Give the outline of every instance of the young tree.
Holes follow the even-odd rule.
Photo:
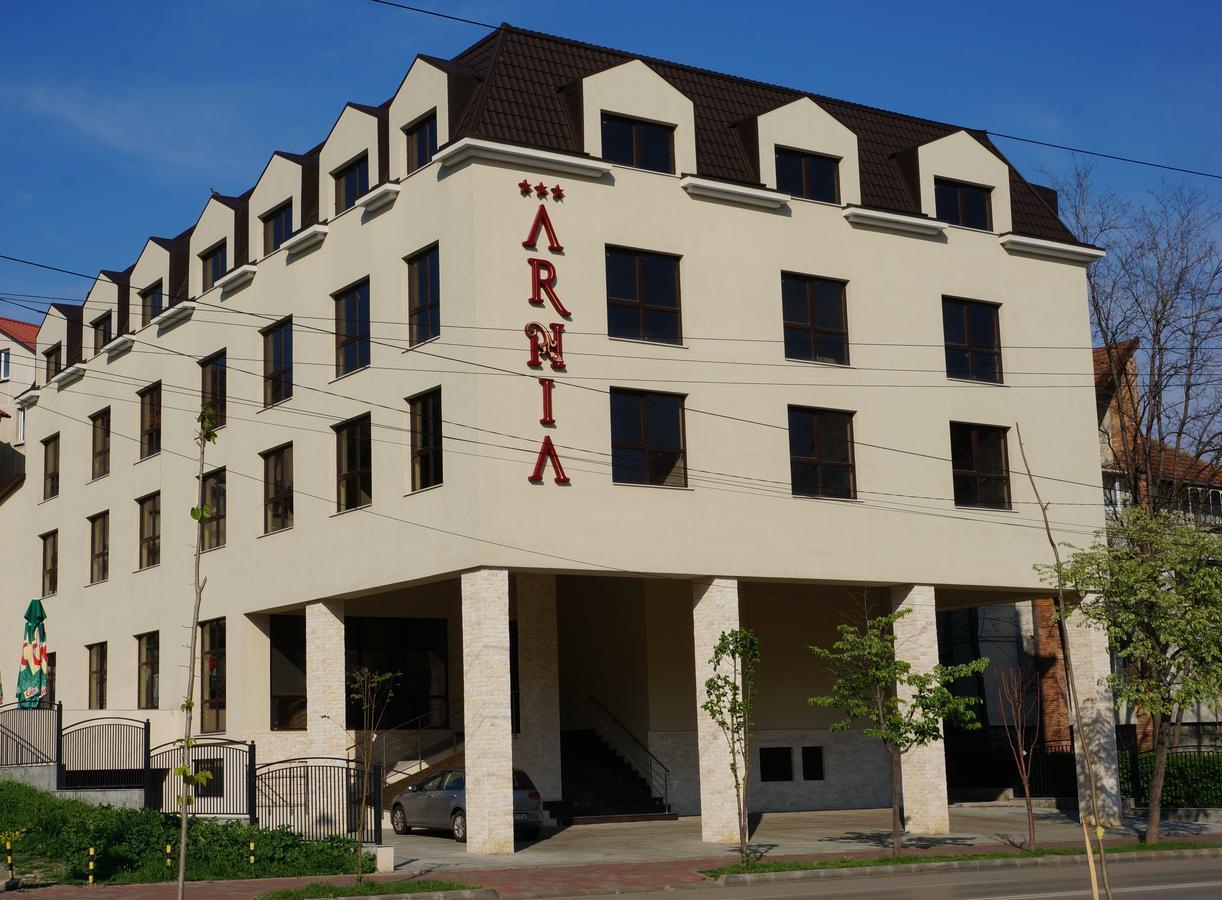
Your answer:
[[[833,678],[832,693],[809,698],[811,705],[841,710],[843,718],[830,726],[832,731],[849,730],[858,720],[866,723],[863,734],[880,739],[889,754],[891,765],[892,852],[898,856],[902,852],[901,779],[902,756],[914,747],[923,746],[942,739],[942,721],[970,730],[980,728],[972,707],[979,699],[954,695],[951,685],[958,679],[973,676],[988,666],[987,658],[952,666],[937,665],[927,673],[913,673],[911,663],[896,658],[893,624],[912,610],[902,610],[872,618],[867,604],[861,624],[844,623],[837,626],[840,637],[830,648],[811,646],[810,651],[826,665]],[[898,688],[907,688],[901,698]]]
[[[730,754],[729,766],[734,780],[737,806],[740,860],[745,864],[749,862],[747,789],[750,770],[750,746],[755,673],[760,657],[758,640],[752,630],[740,628],[721,633],[710,661],[714,674],[705,681],[705,699],[701,706],[721,731],[726,740]]]
[[[996,697],[1002,723],[1024,794],[1028,828],[1028,837],[1021,849],[1034,850],[1036,845],[1035,823],[1030,782],[1034,750],[1039,738],[1038,724],[1040,709],[1037,672],[1030,666],[1005,667],[996,673]]]
[[[366,817],[365,806],[370,794],[372,760],[376,735],[390,701],[394,694],[394,684],[401,673],[397,672],[382,673],[362,665],[349,675],[350,698],[359,705],[362,717],[362,730],[358,736],[358,750],[361,778],[361,786],[355,867],[358,880],[363,879],[366,829]],[[379,809],[374,812],[380,816],[383,810]]]

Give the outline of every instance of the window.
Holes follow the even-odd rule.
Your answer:
[[[337,511],[343,511],[358,508],[372,502],[371,417],[366,415],[334,427],[337,440]]]
[[[139,568],[143,569],[158,565],[160,560],[160,496],[159,492],[147,496],[137,501],[139,509],[139,537],[138,556]]]
[[[306,648],[306,624],[304,615],[270,615],[269,620],[270,668],[270,726],[272,730],[303,730],[307,729]]]
[[[686,486],[686,464],[684,444],[683,395],[640,392],[613,388],[610,392],[612,444],[612,474],[614,482],[675,486]]]
[[[111,412],[109,406],[91,416],[91,431],[92,451],[91,478],[96,479],[108,475],[110,470]]]
[[[966,506],[1005,509],[1010,508],[1007,453],[1005,428],[952,422],[950,426],[955,506]]]
[[[935,179],[935,193],[936,217],[949,223],[982,230],[991,230],[991,188],[943,179]]]
[[[138,648],[138,709],[159,709],[159,632],[151,632],[136,636]]]
[[[406,139],[407,174],[410,174],[430,162],[436,152],[438,143],[437,136],[436,112],[432,112],[417,122],[404,128]]]
[[[107,646],[105,642],[87,645],[88,661],[88,709],[106,709],[107,657]]]
[[[793,756],[791,747],[760,747],[759,752],[759,776],[761,782],[784,782],[793,781]]]
[[[839,204],[838,159],[830,157],[777,147],[775,153],[777,188],[795,197]]]
[[[415,491],[441,484],[443,480],[441,389],[438,388],[409,400],[411,443],[411,489]]]
[[[263,453],[264,469],[264,534],[290,527],[293,523],[293,444],[287,444],[281,447]]]
[[[803,746],[801,750],[802,770],[802,777],[804,781],[824,780],[823,748],[816,746]]]
[[[220,468],[203,476],[202,495],[205,511],[199,521],[201,549],[205,551],[225,546],[226,538],[225,530],[226,516],[226,469]]]
[[[226,242],[223,241],[216,246],[200,255],[202,267],[202,291],[209,291],[215,284],[227,271],[227,263]]]
[[[8,349],[2,349],[0,352],[0,381],[8,381],[11,376],[11,351]]]
[[[788,410],[791,478],[792,490],[795,495],[849,499],[855,497],[852,430],[852,413],[790,406]]]
[[[160,452],[161,448],[161,383],[157,382],[138,392],[140,403],[140,458],[143,459]]]
[[[62,345],[57,343],[44,352],[45,362],[45,379],[48,384],[62,371]]]
[[[147,325],[164,310],[164,302],[162,284],[159,280],[157,283],[148,288],[140,294],[141,300],[142,326]]]
[[[109,574],[109,511],[105,511],[88,518],[90,534],[90,585],[106,581]]]
[[[264,406],[270,406],[288,399],[293,395],[292,348],[292,319],[290,317],[276,323],[263,331],[264,371]]]
[[[226,350],[221,350],[201,362],[201,408],[211,414],[214,428],[220,428],[226,424]]]
[[[364,155],[334,173],[335,189],[335,211],[337,215],[354,206],[356,200],[369,191],[369,175],[368,156]]]
[[[601,122],[603,158],[613,163],[654,171],[674,174],[673,141],[675,127],[603,113]]]
[[[43,440],[43,460],[44,466],[43,497],[44,501],[58,496],[60,485],[60,438],[58,433]]]
[[[845,288],[845,282],[790,273],[782,273],[782,301],[785,357],[791,359],[847,365],[849,361]]]
[[[221,758],[193,759],[193,766],[194,774],[208,773],[210,777],[193,785],[192,790],[194,798],[220,798],[224,796],[224,760]]]
[[[41,546],[42,573],[41,584],[43,597],[47,597],[57,594],[58,570],[58,531],[52,531],[40,536]]]
[[[998,316],[998,306],[987,303],[943,297],[942,306],[947,377],[1000,383],[1002,379]]]
[[[269,254],[277,250],[292,233],[292,200],[284,203],[262,217],[264,232],[264,255]]]
[[[201,655],[201,733],[215,733],[225,731],[226,707],[225,658],[226,637],[225,618],[200,623]]]
[[[17,434],[15,444],[19,446],[25,444],[26,418],[26,410],[20,407],[17,411]]]
[[[608,336],[613,337],[678,344],[682,339],[680,311],[679,257],[608,247],[606,251],[606,275],[608,306]]]
[[[105,346],[110,342],[113,336],[112,321],[112,314],[108,312],[94,320],[91,324],[93,335],[94,351],[95,355],[100,353]]]
[[[365,280],[335,296],[336,334],[336,377],[342,376],[370,364],[370,336],[369,281]]]
[[[409,345],[414,345],[438,336],[440,328],[439,312],[440,300],[439,273],[439,249],[436,245],[408,259],[409,284]]]
[[[50,652],[46,654],[47,679],[47,691],[44,703],[49,706],[55,706],[57,697],[56,686],[56,673],[57,669],[56,662],[57,655],[56,652]]]

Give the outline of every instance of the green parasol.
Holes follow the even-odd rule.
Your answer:
[[[46,616],[40,600],[35,599],[30,601],[25,614],[25,626],[21,665],[17,681],[16,692],[18,706],[25,708],[35,708],[46,699],[48,692],[48,673],[46,643],[46,635],[44,623]]]

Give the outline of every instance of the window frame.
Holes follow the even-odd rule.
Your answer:
[[[604,160],[612,163],[642,170],[672,175],[676,175],[675,136],[677,125],[649,120],[601,110],[600,115],[600,133]],[[642,126],[667,131],[668,141],[668,166],[665,170],[642,166],[641,140]],[[606,153],[606,135],[609,122],[631,125],[632,151],[632,162],[626,162],[609,158]]]
[[[782,270],[781,275],[782,323],[782,348],[786,360],[850,367],[852,363],[847,304],[848,281],[840,279]],[[826,328],[817,324],[816,289],[817,284],[834,285],[839,286],[841,329]],[[784,297],[786,279],[802,281],[804,289],[808,322],[798,322],[786,318]],[[784,339],[789,330],[800,331],[809,336],[811,357],[791,356],[788,344]],[[843,361],[819,357],[819,336],[841,338]]]
[[[141,300],[141,327],[146,326],[164,312],[166,308],[163,286],[163,281],[160,279],[139,293]],[[152,303],[155,298],[156,304]]]
[[[61,483],[60,461],[61,457],[61,444],[60,433],[56,432],[41,441],[43,449],[43,502],[59,496]]]
[[[263,255],[267,256],[279,249],[284,242],[294,233],[293,224],[293,201],[291,197],[262,215],[260,219],[263,227]],[[282,231],[279,241],[276,240],[276,231],[278,225]]]
[[[0,349],[0,382],[5,382],[11,379],[11,352],[10,348]]]
[[[269,618],[268,636],[271,650],[270,657],[268,686],[269,694],[269,730],[274,731],[290,731],[305,732],[308,727],[308,702],[306,683],[309,667],[305,630],[305,615],[273,614]],[[277,676],[280,665],[287,665],[301,673],[300,692],[279,690],[279,680]],[[293,715],[282,715],[282,704],[286,702],[300,710],[299,725],[294,727],[289,724],[293,719]],[[292,631],[291,650],[299,651],[300,667],[296,665],[297,653],[292,656],[284,650],[287,644],[285,633],[291,625]]]
[[[951,420],[950,425],[952,473],[952,494],[954,505],[958,508],[967,508],[993,510],[1012,510],[1012,500],[1008,454],[1008,427]],[[981,469],[980,436],[981,431],[999,432],[1001,440],[1001,474],[993,473]],[[973,468],[965,469],[958,466],[954,458],[955,428],[971,428],[972,462]],[[1004,486],[1004,505],[980,502],[982,481],[1001,481]],[[976,502],[961,502],[957,486],[958,478],[973,478],[975,482],[974,490]]]
[[[138,538],[137,569],[141,571],[160,565],[161,509],[159,490],[136,499],[138,510]]]
[[[96,412],[90,416],[91,432],[91,480],[96,480],[110,474],[111,440],[111,407],[108,406]]]
[[[609,244],[604,246],[604,262],[606,289],[607,315],[607,333],[610,338],[671,346],[683,346],[683,313],[681,268],[683,259],[682,255]],[[646,260],[651,257],[673,261],[674,275],[675,305],[672,307],[649,303],[644,290]],[[612,297],[610,278],[610,257],[613,253],[633,256],[633,284],[636,298]],[[676,325],[676,334],[673,340],[649,338],[647,334],[647,312],[673,314]],[[613,333],[611,311],[612,306],[627,309],[636,309],[638,316],[638,332],[633,335]]]
[[[410,491],[415,492],[444,484],[444,448],[442,397],[442,388],[438,386],[407,399],[408,406],[410,443],[409,450]]]
[[[140,434],[139,459],[142,460],[158,454],[162,448],[161,435],[162,415],[162,382],[157,381],[136,392],[140,402]]]
[[[337,216],[356,206],[356,200],[370,191],[369,172],[369,152],[365,151],[333,171],[335,216]],[[346,195],[347,175],[353,171],[356,175],[356,191],[350,199]],[[364,186],[362,187],[362,172]]]
[[[204,506],[208,507],[208,513],[198,520],[198,533],[202,552],[223,548],[226,544],[226,467],[219,467],[204,474],[200,491]]]
[[[632,388],[611,387],[609,391],[611,420],[612,482],[616,484],[630,484],[657,487],[688,488],[688,470],[686,448],[686,403],[687,395],[670,392],[648,391]],[[649,439],[649,427],[648,406],[651,397],[659,396],[679,398],[679,463],[682,467],[682,479],[680,484],[671,484],[649,480],[651,475],[649,460],[651,454],[675,452],[675,447],[654,447]],[[634,442],[617,439],[614,430],[615,426],[614,405],[616,395],[637,397],[639,401],[641,442]],[[644,470],[645,480],[624,480],[616,476],[615,453],[617,449],[622,450],[641,451],[644,455]]]
[[[94,341],[94,356],[99,355],[103,349],[113,338],[113,313],[109,311],[93,319],[90,324]]]
[[[993,232],[992,195],[994,187],[943,177],[934,177],[935,217],[952,225],[978,231]],[[984,227],[966,224],[966,208],[965,195],[967,190],[978,190],[983,192],[985,197],[986,222]],[[938,197],[939,187],[954,187],[956,196],[955,211],[955,218],[941,215],[945,210],[939,209]]]
[[[336,481],[337,485],[336,506],[337,514],[370,506],[373,497],[372,424],[371,413],[365,413],[332,426],[336,436]],[[358,465],[347,469],[343,468],[347,454],[344,443],[347,439],[347,432],[354,428],[367,430],[364,438],[358,433],[355,438],[358,442],[356,450]],[[355,480],[360,494],[366,478],[368,482],[367,501],[351,505],[344,505],[345,488],[348,483]],[[366,446],[366,465],[360,465],[361,448],[359,443],[363,440]]]
[[[437,110],[434,108],[403,127],[402,132],[406,139],[405,176],[409,175],[429,164],[433,159],[438,149],[437,124]],[[426,158],[420,159],[418,138],[421,129],[425,129],[425,134],[427,147],[425,153]]]
[[[86,518],[89,525],[89,584],[97,584],[107,581],[109,577],[109,510],[104,510]],[[99,524],[101,527],[99,541]]]
[[[371,298],[370,279],[366,277],[332,295],[335,306],[335,377],[340,378],[371,366]],[[351,301],[354,305],[358,318],[355,333],[349,333],[347,326],[351,318],[348,314],[348,305]],[[356,346],[356,362],[350,367],[345,367],[344,354],[349,346]]]
[[[135,635],[137,646],[137,709],[159,709],[159,687],[160,649],[159,630]]]
[[[264,488],[263,492],[264,508],[264,534],[270,534],[293,527],[294,509],[293,470],[293,442],[288,442],[264,451],[260,453],[264,468]],[[272,523],[278,518],[284,520],[283,524],[272,527]],[[278,463],[282,477],[277,480],[275,470]],[[281,505],[279,515],[275,511],[277,503]]]
[[[945,361],[947,377],[954,380],[998,384],[1005,384],[1000,333],[1000,304],[987,301],[944,295],[942,301]],[[994,342],[992,346],[974,344],[975,337],[971,324],[971,312],[974,307],[988,308],[992,313]],[[964,343],[952,343],[945,332],[946,308],[953,305],[961,306],[964,335]],[[986,354],[994,357],[996,378],[978,377],[975,373],[975,354]],[[952,353],[966,353],[968,368],[968,375],[951,375],[950,353]]]
[[[199,361],[201,376],[201,385],[200,402],[201,410],[211,410],[213,417],[213,427],[219,429],[226,425],[227,400],[227,349],[222,349]]]
[[[791,492],[795,496],[839,500],[857,500],[854,424],[855,411],[790,404],[787,408],[788,423],[787,427],[790,437],[789,457],[790,461]],[[820,431],[822,416],[841,417],[847,419],[847,433],[848,463],[832,458],[823,458]],[[813,432],[815,456],[795,455],[793,451],[793,418],[797,414],[811,415]],[[849,478],[849,494],[847,498],[824,490],[825,481],[824,468],[847,469]],[[817,473],[818,491],[814,493],[799,492],[797,488],[796,466],[812,466]]]
[[[227,689],[226,680],[226,621],[225,616],[199,622],[200,652],[200,734],[217,734],[226,732]],[[210,662],[214,663],[211,670],[219,673],[217,684],[210,687],[208,678]],[[211,693],[218,684],[220,689],[219,695]],[[219,634],[219,647],[216,641]]]
[[[54,529],[40,535],[41,590],[43,598],[54,596],[58,593],[58,530]]]
[[[43,352],[45,363],[44,373],[46,383],[48,384],[63,371],[63,357],[62,342],[57,342]]]
[[[223,239],[199,254],[199,259],[202,265],[201,270],[201,293],[211,290],[222,277],[229,271],[227,239]],[[217,259],[220,259],[220,270],[217,271]]]
[[[435,242],[406,258],[408,270],[408,315],[409,347],[413,347],[440,336],[440,307],[441,303],[439,242]],[[427,299],[422,301],[419,282],[422,271],[428,282]],[[426,320],[423,337],[416,319],[422,314]]]
[[[88,654],[87,674],[87,705],[89,710],[103,710],[107,708],[108,653],[106,640],[85,646]]]
[[[779,144],[774,144],[774,170],[777,174],[777,189],[789,193],[792,197],[841,206],[841,191],[840,168],[843,159],[829,154],[819,153]],[[811,196],[811,189],[814,182],[809,163],[813,160],[829,161],[833,166],[833,196],[830,200],[823,197]],[[779,174],[781,153],[797,157],[801,167],[802,181],[802,190],[796,193],[781,186]]]
[[[266,408],[293,398],[293,317],[289,315],[262,330],[264,362],[263,371],[263,403]],[[280,368],[274,368],[277,350],[285,350],[283,364]],[[277,342],[283,334],[284,339]]]

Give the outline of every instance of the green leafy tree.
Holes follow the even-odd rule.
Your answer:
[[[1078,599],[1070,605],[1087,621],[1105,630],[1120,664],[1107,679],[1116,697],[1149,714],[1154,724],[1155,747],[1145,841],[1153,844],[1159,841],[1160,809],[1168,753],[1184,708],[1202,702],[1215,702],[1222,693],[1222,536],[1199,531],[1175,514],[1150,513],[1138,507],[1126,508],[1090,548],[1074,551],[1061,567],[1061,577]],[[1049,567],[1042,568],[1045,576],[1056,577]]]
[[[951,688],[956,680],[978,674],[988,666],[987,658],[952,666],[937,665],[928,673],[913,672],[909,662],[896,658],[894,623],[912,611],[904,610],[871,618],[867,607],[861,624],[843,623],[838,626],[839,639],[829,648],[810,646],[811,653],[825,663],[833,679],[832,693],[809,698],[811,705],[842,711],[844,717],[830,726],[832,731],[845,731],[864,721],[863,734],[880,739],[889,753],[891,768],[892,853],[901,854],[901,765],[903,755],[913,748],[942,740],[942,721],[970,730],[980,728],[972,707],[979,699],[956,695]]]
[[[705,700],[701,706],[721,731],[727,742],[730,755],[729,767],[734,780],[737,808],[740,859],[744,864],[749,862],[747,788],[750,770],[750,745],[755,676],[760,658],[758,639],[750,629],[736,629],[721,633],[710,660],[714,674],[705,681]]]
[[[359,760],[361,777],[361,798],[355,855],[355,869],[359,881],[364,878],[364,845],[366,837],[366,806],[370,793],[372,759],[378,731],[390,700],[394,695],[394,686],[400,672],[381,672],[362,666],[355,669],[348,677],[350,698],[360,707],[362,718],[362,730],[358,737]],[[380,816],[383,810],[376,809],[373,814]]]

